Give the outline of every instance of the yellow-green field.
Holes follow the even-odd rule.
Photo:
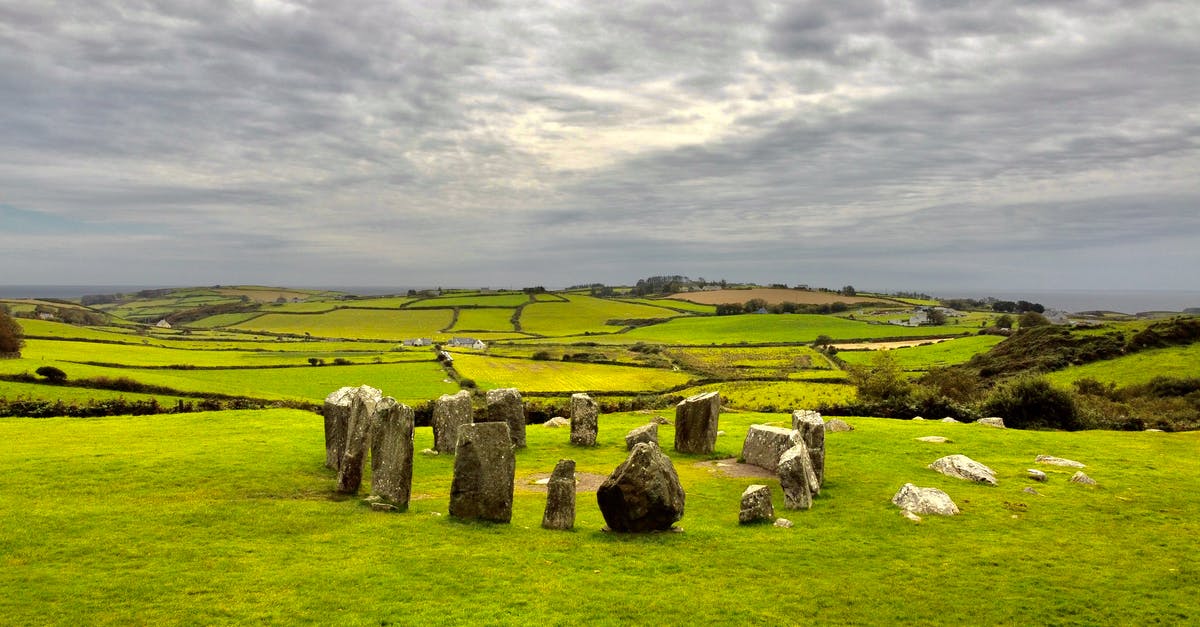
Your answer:
[[[607,325],[607,321],[616,320],[666,318],[676,317],[683,314],[659,307],[609,300],[579,295],[570,295],[569,303],[551,302],[538,302],[525,307],[519,321],[523,331],[549,336],[580,335],[587,333],[611,333],[621,329],[622,325]]]
[[[524,391],[539,392],[561,392],[568,393],[594,391],[599,392],[631,391],[635,392],[664,390],[687,382],[690,377],[684,373],[652,368],[554,361],[537,361],[454,353],[454,367],[462,376],[473,379],[480,388],[516,387]]]
[[[511,319],[516,309],[489,309],[460,309],[458,315],[457,322],[451,331],[456,334],[472,331],[513,332],[514,328]]]
[[[233,328],[276,333],[307,334],[317,337],[328,337],[402,340],[417,337],[442,337],[440,330],[448,326],[452,318],[451,310],[370,310],[340,309],[328,313],[318,314],[268,314],[238,325]]]
[[[1005,339],[1000,336],[985,335],[960,338],[942,342],[912,347],[892,349],[887,352],[904,370],[915,371],[925,371],[935,367],[942,367],[964,363],[977,354],[985,352]],[[877,351],[857,351],[843,350],[836,355],[848,364],[869,365]]]
[[[409,308],[438,308],[467,306],[484,307],[502,307],[513,308],[530,301],[529,295],[522,293],[505,293],[492,295],[454,295],[420,300],[410,303]]]
[[[725,404],[733,408],[755,411],[772,411],[790,412],[797,409],[812,409],[825,405],[837,405],[852,401],[856,398],[855,388],[850,385],[834,383],[816,383],[801,381],[729,381],[690,388],[679,393],[685,395],[690,395],[713,391],[719,391]]]
[[[1050,373],[1046,376],[1051,382],[1065,387],[1080,379],[1089,378],[1105,383],[1113,383],[1119,386],[1143,384],[1158,376],[1182,378],[1200,378],[1200,342],[1192,345],[1147,350],[1105,361],[1094,362],[1080,366],[1071,366],[1065,369]]]

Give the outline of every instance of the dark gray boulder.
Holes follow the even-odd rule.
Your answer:
[[[364,395],[375,402],[382,398],[382,393],[376,389],[365,385],[357,387],[343,387],[331,393],[325,398],[322,411],[324,422],[324,429],[326,448],[326,456],[325,467],[338,471],[345,451],[347,432],[353,399],[358,395]]]
[[[771,498],[769,486],[756,484],[748,487],[742,494],[739,515],[739,524],[747,524],[761,522],[771,522],[775,520],[775,514]]]
[[[410,502],[412,480],[414,447],[413,443],[414,423],[414,411],[408,406],[397,402],[391,397],[385,397],[376,406],[376,425],[371,447],[372,493],[401,510],[406,510]]]
[[[784,452],[779,461],[777,470],[780,479],[780,483],[784,496],[786,508],[806,510],[811,508],[813,497],[819,494],[820,484],[813,470],[808,449],[802,440]]]
[[[653,443],[640,443],[635,446],[626,460],[620,464],[598,489],[597,494],[598,505],[609,528],[617,532],[644,532],[668,530],[684,515],[685,493],[670,459]]]
[[[453,395],[441,395],[435,402],[431,423],[434,440],[434,450],[441,454],[453,454],[457,444],[458,431],[461,425],[473,423],[473,411],[470,392],[463,390]]]
[[[676,451],[687,453],[707,454],[713,452],[718,430],[718,421],[720,409],[720,399],[719,392],[715,391],[692,396],[680,402],[676,408],[675,433],[674,447]]]
[[[449,510],[451,515],[463,519],[476,519],[507,523],[511,522],[515,472],[515,457],[507,423],[502,422],[471,423],[460,426],[451,489]]]
[[[515,388],[501,388],[488,391],[486,395],[487,410],[486,415],[486,422],[503,422],[508,425],[512,445],[523,449],[526,445],[526,422],[523,401],[519,391]]]
[[[368,453],[376,421],[375,407],[378,401],[367,394],[355,394],[352,398],[351,412],[347,425],[347,432],[345,448],[339,468],[337,491],[348,495],[357,493],[361,485],[363,469]]]
[[[548,491],[547,500],[542,523],[543,528],[555,530],[569,530],[573,528],[575,517],[576,485],[574,460],[564,459],[557,462],[547,485]]]
[[[571,414],[570,423],[571,428],[570,439],[571,444],[583,446],[595,446],[598,433],[598,416],[599,412],[596,402],[586,394],[578,393],[572,395],[570,402],[570,410]]]
[[[798,432],[800,437],[806,445],[810,458],[812,469],[820,485],[824,484],[825,454],[825,424],[819,412],[804,410],[795,410],[792,415],[793,428]]]
[[[648,442],[658,445],[658,423],[649,423],[649,424],[638,427],[630,431],[625,437],[627,450],[632,450],[635,445],[641,442]]]

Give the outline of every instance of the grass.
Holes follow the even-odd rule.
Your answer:
[[[808,343],[823,334],[837,340],[893,338],[915,336],[940,336],[962,333],[961,329],[953,327],[903,327],[892,325],[873,325],[831,316],[803,314],[746,315],[679,318],[657,325],[635,329],[622,335],[620,341],[640,341],[689,345],[784,342]]]
[[[163,395],[133,393],[42,384],[5,381],[0,380],[0,398],[10,401],[25,400],[45,400],[81,404],[91,400],[105,400],[122,398],[129,401],[143,401],[155,399],[163,406],[172,406],[182,397]]]
[[[400,340],[415,337],[443,337],[438,331],[449,325],[452,315],[450,310],[405,310],[401,311],[340,309],[331,312],[319,314],[267,314],[236,326],[241,329],[276,333],[303,334],[308,333],[317,337],[328,337]]]
[[[456,334],[468,331],[488,331],[510,333],[514,332],[514,326],[511,321],[515,309],[490,309],[461,309],[455,325],[451,331]]]
[[[601,364],[499,358],[462,353],[454,353],[454,367],[462,376],[472,379],[482,388],[516,387],[524,391],[548,392],[621,391],[657,391],[684,384],[690,379],[689,374],[662,369]]]
[[[621,302],[647,305],[665,308],[671,310],[680,310],[700,314],[706,314],[710,315],[715,314],[717,306],[690,302],[683,300],[659,298],[658,299],[640,298],[621,298]]]
[[[523,331],[549,336],[581,335],[585,333],[611,333],[621,329],[623,325],[607,325],[607,321],[637,319],[672,318],[683,314],[659,307],[591,297],[582,295],[568,295],[569,302],[537,302],[526,306],[523,310],[520,322]]]
[[[855,389],[852,385],[836,383],[817,383],[805,381],[728,381],[696,387],[680,392],[683,396],[718,390],[727,405],[735,408],[764,411],[790,411],[794,409],[812,409],[823,405],[844,403],[853,400],[856,395]]]
[[[529,301],[529,295],[522,293],[507,293],[492,295],[458,295],[433,298],[413,302],[409,307],[414,308],[447,307],[476,306],[483,307],[497,307],[514,308]]]
[[[774,377],[787,376],[801,370],[820,370],[828,372],[833,366],[828,359],[809,346],[782,346],[778,347],[684,348],[673,348],[666,351],[670,357],[690,370],[703,373],[707,376],[732,379],[750,377]]]
[[[429,361],[432,357],[432,352],[415,350],[370,352],[339,350],[320,342],[303,343],[306,350],[199,350],[194,348],[149,346],[134,344],[101,344],[89,342],[43,340],[28,340],[22,352],[24,358],[68,362],[88,362],[137,366],[165,366],[184,365],[196,367],[235,367],[303,364],[313,357],[330,361],[339,358],[361,363],[372,362],[376,359],[387,362],[414,361]]]
[[[1105,383],[1111,382],[1121,386],[1143,384],[1158,376],[1189,378],[1200,376],[1200,342],[1192,345],[1145,350],[1114,359],[1094,362],[1050,373],[1046,376],[1052,383],[1066,387],[1075,381],[1085,378],[1092,378]]]
[[[934,367],[942,367],[964,363],[977,354],[985,352],[1006,338],[999,336],[985,335],[960,338],[934,344],[903,348],[892,349],[888,352],[902,369],[912,371],[926,371]],[[845,350],[838,352],[837,356],[848,364],[867,366],[871,364],[875,351],[853,351]]]
[[[578,495],[575,532],[550,532],[539,528],[545,496],[522,488],[515,496],[512,525],[461,523],[446,516],[453,459],[418,455],[414,461],[414,500],[407,514],[383,514],[333,494],[333,475],[323,468],[322,420],[309,412],[274,410],[138,418],[0,420],[0,465],[8,471],[0,475],[0,611],[10,624],[417,623],[563,624],[780,623],[1104,624],[1187,623],[1200,619],[1193,548],[1200,539],[1198,434],[1013,432],[952,425],[852,418],[857,431],[828,435],[826,487],[809,512],[784,511],[777,480],[727,478],[666,447],[688,495],[681,533],[628,536],[604,533],[593,492]],[[549,471],[561,456],[576,459],[579,471],[606,474],[626,456],[621,436],[646,415],[604,415],[599,447],[584,450],[567,445],[567,430],[529,427],[529,448],[517,453],[518,485],[527,485],[530,473]],[[888,501],[904,482],[944,488],[963,510],[963,515],[910,524]],[[1084,460],[1099,489],[1068,484],[1066,470],[1046,469],[1052,479],[1033,496],[1022,493],[1024,470],[1040,452]],[[797,521],[794,529],[736,525],[741,490],[754,481],[770,485],[779,514]],[[1000,487],[967,484],[924,469],[934,458],[955,451],[996,468]],[[735,457],[749,424],[786,420],[786,414],[722,414],[719,453]],[[924,444],[912,438],[933,433],[953,437],[954,446]],[[429,428],[417,428],[416,450],[432,444]],[[659,439],[671,442],[671,427],[662,426]],[[800,576],[804,584],[773,593]]]

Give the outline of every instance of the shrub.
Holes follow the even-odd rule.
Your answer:
[[[6,310],[0,310],[0,356],[20,356],[20,349],[24,346],[23,335],[23,331],[19,324],[8,314]]]
[[[468,378],[464,378],[459,380],[459,384],[462,389],[476,389],[477,385],[475,381]]]
[[[65,381],[67,377],[66,373],[57,367],[49,366],[43,366],[38,368],[35,372],[39,376],[43,377],[50,382],[57,383]]]
[[[310,365],[315,366],[320,366],[324,365],[324,360],[319,358],[313,357],[306,359]]]
[[[1077,430],[1081,427],[1074,399],[1070,393],[1056,388],[1043,378],[1026,376],[1018,378],[996,388],[982,406],[984,414],[1001,416],[1007,426],[1020,429],[1056,429]]]
[[[552,359],[552,354],[548,351],[542,350],[535,352],[532,356],[532,360],[546,361]]]
[[[348,359],[339,357],[334,359],[333,364],[336,365],[351,365],[352,362]]]

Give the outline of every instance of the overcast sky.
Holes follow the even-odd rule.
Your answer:
[[[0,0],[0,284],[223,284],[451,286],[461,287],[627,283],[655,274],[882,289],[1197,289],[1200,258],[1200,2],[999,0],[995,1],[681,2],[350,2],[262,0],[140,2]]]

